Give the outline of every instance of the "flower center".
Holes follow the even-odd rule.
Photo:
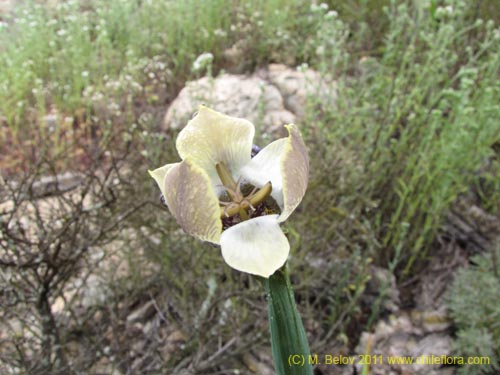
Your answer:
[[[227,193],[226,195],[229,200],[220,200],[219,203],[221,207],[221,218],[224,220],[238,215],[241,220],[247,220],[254,216],[259,216],[263,214],[265,210],[259,210],[259,205],[269,197],[272,191],[272,186],[271,182],[267,182],[262,188],[253,187],[250,192],[244,193],[246,186],[242,186],[241,177],[235,182],[230,171],[226,164],[223,162],[219,162],[216,166],[217,173]]]

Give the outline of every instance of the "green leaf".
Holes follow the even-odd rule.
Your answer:
[[[270,278],[265,280],[266,292],[268,296],[268,307],[272,349],[273,357],[276,373],[279,375],[312,375],[311,358],[306,334],[303,326],[302,321],[295,304],[294,296],[287,272],[278,270]]]

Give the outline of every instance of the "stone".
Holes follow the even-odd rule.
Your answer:
[[[261,375],[273,375],[274,371],[272,367],[272,358],[266,352],[260,351],[262,352],[256,353],[248,352],[244,353],[242,359],[246,367],[253,373]],[[269,354],[271,351],[269,349]]]
[[[331,77],[323,77],[320,73],[309,68],[301,69],[291,69],[281,64],[271,64],[268,69],[268,78],[271,83],[277,87],[283,97],[285,104],[285,108],[300,117],[304,117],[308,97],[314,96],[315,100],[320,102],[325,105],[333,105],[337,97],[337,86]]]
[[[248,119],[257,126],[261,125],[271,132],[285,124],[295,122],[295,116],[284,108],[283,100],[278,90],[273,86],[268,84],[259,77],[224,74],[217,78],[204,77],[197,81],[189,82],[170,106],[165,116],[163,130],[172,129],[181,129],[192,117],[201,103],[230,116]]]
[[[12,0],[0,0],[0,15],[9,13],[13,8],[14,6],[14,1]]]
[[[412,321],[416,324],[421,325],[424,331],[430,333],[445,331],[449,329],[451,325],[451,321],[448,315],[447,308],[442,304],[437,310],[413,311],[412,314]]]
[[[335,82],[324,80],[319,73],[309,69],[303,72],[283,65],[273,64],[267,69],[262,69],[251,75],[238,75],[224,73],[217,77],[204,77],[194,81],[188,82],[167,110],[162,127],[162,131],[182,129],[193,116],[199,105],[203,104],[228,115],[247,119],[255,124],[258,132],[280,136],[286,136],[286,131],[282,126],[291,123],[300,123],[305,113],[306,102],[309,95],[328,100],[328,105],[332,105],[336,97],[335,91],[336,87]]]
[[[122,373],[118,370],[117,366],[112,363],[107,357],[102,357],[90,368],[89,372],[90,374],[99,375],[122,375]]]

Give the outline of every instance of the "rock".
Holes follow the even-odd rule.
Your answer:
[[[182,128],[194,114],[201,103],[221,112],[231,116],[245,118],[257,125],[262,124],[264,128],[272,132],[283,125],[288,123],[295,122],[295,116],[284,108],[283,100],[278,90],[259,78],[254,76],[249,77],[241,75],[234,75],[224,74],[214,79],[207,77],[188,83],[173,102],[166,114],[162,130]]]
[[[262,352],[256,353],[248,352],[244,353],[242,359],[247,368],[253,373],[261,375],[273,375],[274,373],[271,356],[267,353],[271,353],[270,347],[268,352],[260,351]]]
[[[89,374],[98,375],[122,375],[122,374],[114,364],[106,357],[103,357],[91,367],[89,371]]]
[[[183,347],[187,340],[186,335],[182,331],[178,330],[174,330],[167,334],[163,340],[163,344],[159,349],[164,360],[167,361],[177,352]]]
[[[113,294],[112,293],[106,280],[99,276],[94,274],[90,274],[86,279],[76,279],[74,284],[77,284],[77,288],[79,287],[78,283],[83,282],[81,291],[80,300],[81,305],[86,309],[90,307],[95,306],[104,305],[109,297]]]
[[[305,107],[308,95],[316,95],[320,92],[319,98],[330,98],[329,105],[334,101],[335,95],[328,96],[327,93],[334,93],[336,87],[333,81],[324,81],[318,72],[309,69],[303,72],[281,65],[273,64],[266,70],[261,70],[250,76],[229,74],[223,74],[216,78],[206,77],[190,82],[184,87],[168,109],[162,127],[163,132],[169,129],[181,129],[192,117],[200,104],[204,104],[228,115],[247,119],[254,123],[261,132],[281,136],[287,135],[282,125],[299,122],[305,112]]]
[[[418,311],[413,311],[411,315],[412,315],[412,320],[415,324],[419,324],[425,332],[431,333],[445,331],[450,328],[451,322],[446,309],[445,306],[441,306],[435,310],[428,310],[420,312]]]
[[[270,64],[268,71],[268,78],[271,83],[277,87],[284,99],[286,108],[297,116],[303,117],[305,113],[305,109],[308,96],[313,96],[325,105],[333,105],[337,96],[337,87],[335,82],[329,77],[322,77],[320,73],[309,68],[302,70],[291,69],[281,64]]]
[[[13,8],[14,5],[14,1],[12,0],[0,0],[0,15],[9,13]]]
[[[417,363],[419,357],[423,360],[432,356],[449,356],[451,353],[451,336],[446,332],[428,333],[422,326],[422,320],[415,321],[415,312],[401,312],[397,315],[391,315],[387,321],[382,320],[378,322],[373,333],[365,332],[362,334],[360,342],[355,351],[359,354],[368,354],[382,356],[384,363],[371,366],[372,374],[388,374],[392,370],[396,370],[396,373],[412,374],[416,375],[441,374],[440,364]],[[387,359],[396,357],[403,358],[413,358],[414,364],[389,364]],[[360,373],[362,367],[358,364],[357,368]],[[421,317],[428,316],[421,313]]]

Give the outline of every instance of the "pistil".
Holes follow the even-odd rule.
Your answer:
[[[269,197],[272,191],[272,186],[271,182],[266,183],[261,189],[255,188],[246,196],[244,196],[241,190],[241,185],[240,181],[241,177],[236,181],[234,181],[232,174],[227,166],[224,162],[216,163],[216,170],[221,181],[231,201],[220,201],[221,209],[221,218],[234,216],[234,215],[239,214],[241,220],[248,220],[250,217],[248,211],[255,211],[255,207]]]

